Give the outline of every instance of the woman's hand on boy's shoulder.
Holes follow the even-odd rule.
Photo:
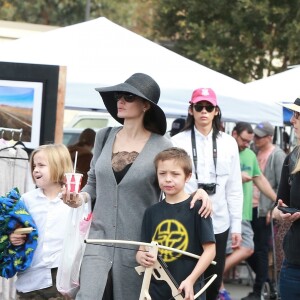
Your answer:
[[[196,201],[202,201],[202,204],[198,212],[201,216],[202,217],[206,218],[210,216],[212,213],[212,203],[208,195],[205,190],[201,189],[198,189],[193,196],[193,199],[192,199],[190,208],[193,208]]]

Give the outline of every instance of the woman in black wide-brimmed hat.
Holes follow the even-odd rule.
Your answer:
[[[290,224],[290,227],[285,236],[283,241],[284,259],[280,273],[279,285],[280,295],[282,300],[300,299],[300,216],[300,151],[300,102],[300,98],[298,98],[291,104],[281,104],[293,112],[290,122],[294,128],[295,135],[298,141],[298,145],[293,150],[286,158],[283,164],[281,176],[277,196],[277,206],[274,210],[274,216],[278,219],[285,222],[285,224]],[[279,210],[279,209],[287,206],[294,209],[295,213],[287,213]]]
[[[94,154],[89,172],[87,185],[81,190],[84,197],[76,197],[73,206],[76,207],[80,202],[80,198],[91,198],[94,203],[93,218],[89,236],[90,239],[106,239],[140,241],[140,232],[143,215],[146,208],[157,202],[160,196],[160,190],[157,182],[155,169],[153,161],[157,153],[173,145],[171,141],[163,136],[166,131],[166,118],[164,112],[158,105],[160,94],[160,89],[158,85],[149,75],[137,73],[128,78],[125,82],[114,86],[96,89],[100,94],[109,113],[124,126],[112,128],[106,140],[107,128],[99,131],[96,136]],[[88,244],[86,249],[81,268],[80,287],[76,299],[103,299],[128,300],[139,299],[142,277],[137,274],[134,268],[137,264],[135,260],[135,251],[119,248],[114,246],[108,247]],[[68,192],[64,191],[64,201],[69,200]]]

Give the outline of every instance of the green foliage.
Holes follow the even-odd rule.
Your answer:
[[[84,21],[85,11],[85,0],[33,0],[35,1],[27,0],[8,0],[6,1],[0,1],[0,19],[5,20],[34,23],[37,24],[60,26],[64,26]]]
[[[286,69],[289,64],[297,64],[300,60],[300,54],[297,50],[300,44],[299,23],[299,14],[300,0],[294,0],[216,0],[204,1],[190,0],[182,2],[175,0],[156,0],[155,4],[159,9],[156,17],[154,34],[162,40],[167,39],[171,40],[173,50],[211,68],[242,81],[246,82],[253,79],[257,79]]]
[[[66,26],[82,22],[87,19],[94,19],[103,16],[120,25],[136,32],[142,35],[142,30],[146,34],[151,31],[151,27],[148,22],[149,16],[149,10],[151,10],[151,1],[125,0],[120,1],[118,0],[33,0],[0,0],[0,19],[5,20],[57,26]],[[87,8],[89,13],[86,14]]]
[[[90,7],[89,20],[104,16],[112,21],[145,37],[158,41],[175,52],[229,76],[245,82],[285,70],[287,66],[300,63],[300,21],[300,0],[212,0],[208,1],[194,0],[179,1],[175,0],[55,0],[0,0],[0,19],[50,25],[65,26],[85,21],[88,2]]]

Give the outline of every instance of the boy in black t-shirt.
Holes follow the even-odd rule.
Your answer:
[[[159,254],[168,266],[168,270],[179,285],[178,293],[184,292],[186,299],[194,299],[194,295],[200,290],[203,285],[202,275],[215,256],[215,241],[211,218],[202,218],[198,213],[201,202],[197,201],[194,208],[190,210],[190,204],[192,197],[184,191],[185,183],[190,179],[192,171],[192,162],[185,150],[179,148],[173,147],[160,152],[155,158],[154,162],[156,168],[159,185],[165,196],[164,200],[148,208],[145,212],[143,220],[141,237],[143,242],[147,242],[156,241],[160,245],[166,246],[193,253],[201,256],[199,260],[171,251],[165,250],[159,250]],[[172,298],[171,290],[166,282],[152,277],[149,291],[150,295],[153,300],[165,300]],[[136,256],[137,262],[144,267],[149,267],[153,265],[156,259],[151,253],[147,252],[145,247],[141,246]],[[204,295],[201,299],[205,299]]]

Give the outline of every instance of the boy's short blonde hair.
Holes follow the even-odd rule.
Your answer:
[[[56,183],[64,184],[64,173],[68,173],[73,171],[73,164],[71,159],[70,154],[66,146],[62,144],[48,144],[40,146],[32,152],[30,159],[31,174],[34,182],[36,181],[33,177],[34,163],[33,161],[34,157],[38,152],[43,151],[47,158],[49,164],[50,176],[50,180]]]
[[[176,147],[173,147],[166,149],[157,154],[155,158],[154,157],[154,162],[156,170],[157,170],[158,164],[159,161],[172,160],[173,160],[182,167],[183,170],[186,176],[189,176],[192,172],[192,162],[190,157],[186,151],[184,149]]]

